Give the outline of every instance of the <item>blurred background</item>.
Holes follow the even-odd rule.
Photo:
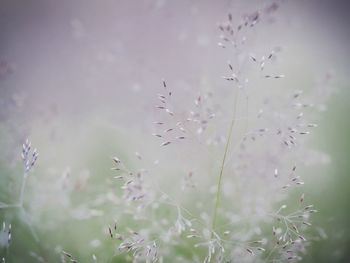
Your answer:
[[[92,251],[98,254],[102,263],[110,260],[114,246],[105,238],[105,234],[98,226],[111,224],[116,207],[103,206],[106,200],[117,203],[111,178],[113,174],[109,157],[117,154],[127,159],[128,153],[147,149],[154,104],[154,96],[161,87],[161,80],[165,78],[174,91],[187,96],[196,95],[198,88],[211,90],[220,89],[225,85],[221,77],[226,70],[227,57],[218,47],[218,23],[226,19],[230,11],[237,18],[273,1],[241,1],[235,0],[205,1],[183,0],[179,1],[159,0],[125,1],[119,0],[76,0],[72,1],[34,0],[0,0],[0,202],[11,203],[17,200],[22,177],[20,154],[22,144],[28,136],[40,153],[38,163],[29,178],[25,204],[31,215],[10,209],[0,209],[0,222],[11,222],[13,227],[13,240],[9,248],[4,248],[0,238],[1,256],[9,257],[9,262],[60,262],[60,249],[68,249],[83,262],[91,262]],[[314,148],[326,153],[331,163],[311,169],[306,186],[310,201],[321,211],[315,216],[314,225],[320,228],[321,238],[312,244],[303,262],[350,262],[350,179],[349,175],[350,123],[349,84],[350,34],[349,7],[346,1],[275,1],[279,7],[271,22],[278,21],[278,25],[267,29],[270,37],[266,39],[264,31],[258,34],[255,45],[262,50],[266,47],[280,45],[283,50],[283,61],[281,68],[287,73],[290,86],[310,85],[322,77],[324,72],[332,72],[335,90],[321,119],[312,142]],[[98,209],[88,209],[85,203],[94,204]]]

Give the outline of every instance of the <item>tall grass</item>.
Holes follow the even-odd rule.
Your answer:
[[[94,155],[88,158],[85,164],[88,168],[95,167],[95,171],[72,169],[68,167],[63,171],[49,170],[45,178],[35,179],[35,166],[38,155],[36,150],[31,151],[30,141],[23,143],[22,158],[24,167],[18,200],[9,203],[1,202],[0,206],[4,221],[0,239],[3,262],[16,262],[29,256],[36,261],[47,262],[131,262],[298,262],[307,251],[307,247],[318,235],[312,228],[311,216],[318,211],[308,201],[308,194],[303,192],[303,170],[309,165],[322,165],[323,155],[313,150],[308,144],[319,115],[325,107],[325,103],[332,91],[331,86],[332,77],[329,72],[318,85],[302,89],[293,85],[294,80],[288,77],[288,72],[281,72],[279,65],[284,58],[281,46],[262,47],[255,40],[255,35],[279,22],[274,18],[279,6],[274,3],[237,18],[230,14],[224,22],[219,24],[220,40],[218,44],[227,57],[227,66],[222,78],[223,87],[197,88],[193,96],[172,87],[172,82],[160,81],[159,93],[155,97],[155,101],[142,118],[153,117],[153,123],[143,129],[150,133],[141,135],[134,131],[129,131],[130,141],[111,146],[114,152],[111,161],[113,174],[103,182],[99,173],[107,174],[106,160],[109,153],[99,144],[108,145],[109,141],[87,141],[78,147],[87,147],[86,143],[94,144]],[[20,232],[13,232],[12,220],[19,226],[18,219],[23,220],[26,229],[36,244],[25,256],[16,254],[11,242],[21,239]],[[60,236],[60,242],[50,240],[52,234]],[[85,244],[76,249],[76,240]],[[274,31],[270,30],[266,32],[266,40]],[[101,157],[103,165],[93,163]],[[133,152],[136,143],[141,150]],[[26,194],[26,188],[31,188],[31,195]],[[118,145],[126,145],[121,150]],[[33,183],[28,184],[33,176]]]

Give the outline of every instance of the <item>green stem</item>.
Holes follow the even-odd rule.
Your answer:
[[[227,141],[225,147],[224,153],[220,169],[219,178],[218,176],[217,190],[215,199],[215,203],[213,212],[212,221],[211,233],[211,237],[212,239],[215,231],[217,220],[217,213],[220,203],[221,196],[222,180],[224,168],[228,152],[231,142],[232,133],[236,118],[236,114],[237,104],[238,92],[236,88],[236,91],[234,101],[234,106],[233,113],[227,136]]]
[[[28,176],[28,172],[25,172],[23,176],[23,177],[20,193],[19,202],[19,206],[22,207],[23,207],[24,199],[24,194],[25,190],[26,182]]]

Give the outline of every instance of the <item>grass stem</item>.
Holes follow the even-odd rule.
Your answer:
[[[221,194],[222,182],[223,174],[227,156],[231,143],[232,133],[236,118],[237,105],[238,95],[238,89],[236,88],[235,96],[234,101],[234,107],[232,117],[228,131],[227,139],[225,147],[224,152],[223,158],[221,163],[219,176],[218,178],[217,189],[215,197],[215,201],[212,218],[211,235],[212,239],[215,231],[217,220],[217,215],[218,209],[220,205]]]

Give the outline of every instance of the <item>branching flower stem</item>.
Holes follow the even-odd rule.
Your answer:
[[[234,127],[236,119],[237,104],[238,96],[238,88],[236,88],[235,96],[234,101],[234,107],[232,117],[228,131],[227,139],[224,151],[224,153],[220,168],[220,171],[217,184],[217,189],[215,197],[215,201],[212,218],[211,234],[211,238],[213,238],[215,232],[217,220],[217,212],[220,205],[221,194],[222,182],[223,174],[227,156],[231,143],[233,127]]]
[[[32,168],[35,164],[38,157],[38,153],[36,149],[35,148],[32,152],[31,149],[31,144],[29,140],[27,139],[25,143],[23,145],[22,154],[21,156],[23,160],[24,166],[24,171],[22,179],[21,187],[18,200],[18,203],[11,204],[7,204],[2,202],[0,202],[0,209],[6,209],[11,208],[18,209],[22,216],[24,216],[28,218],[28,214],[25,208],[24,207],[24,197],[27,180],[27,179]],[[31,224],[27,220],[27,224],[35,240],[38,242],[39,240]]]

